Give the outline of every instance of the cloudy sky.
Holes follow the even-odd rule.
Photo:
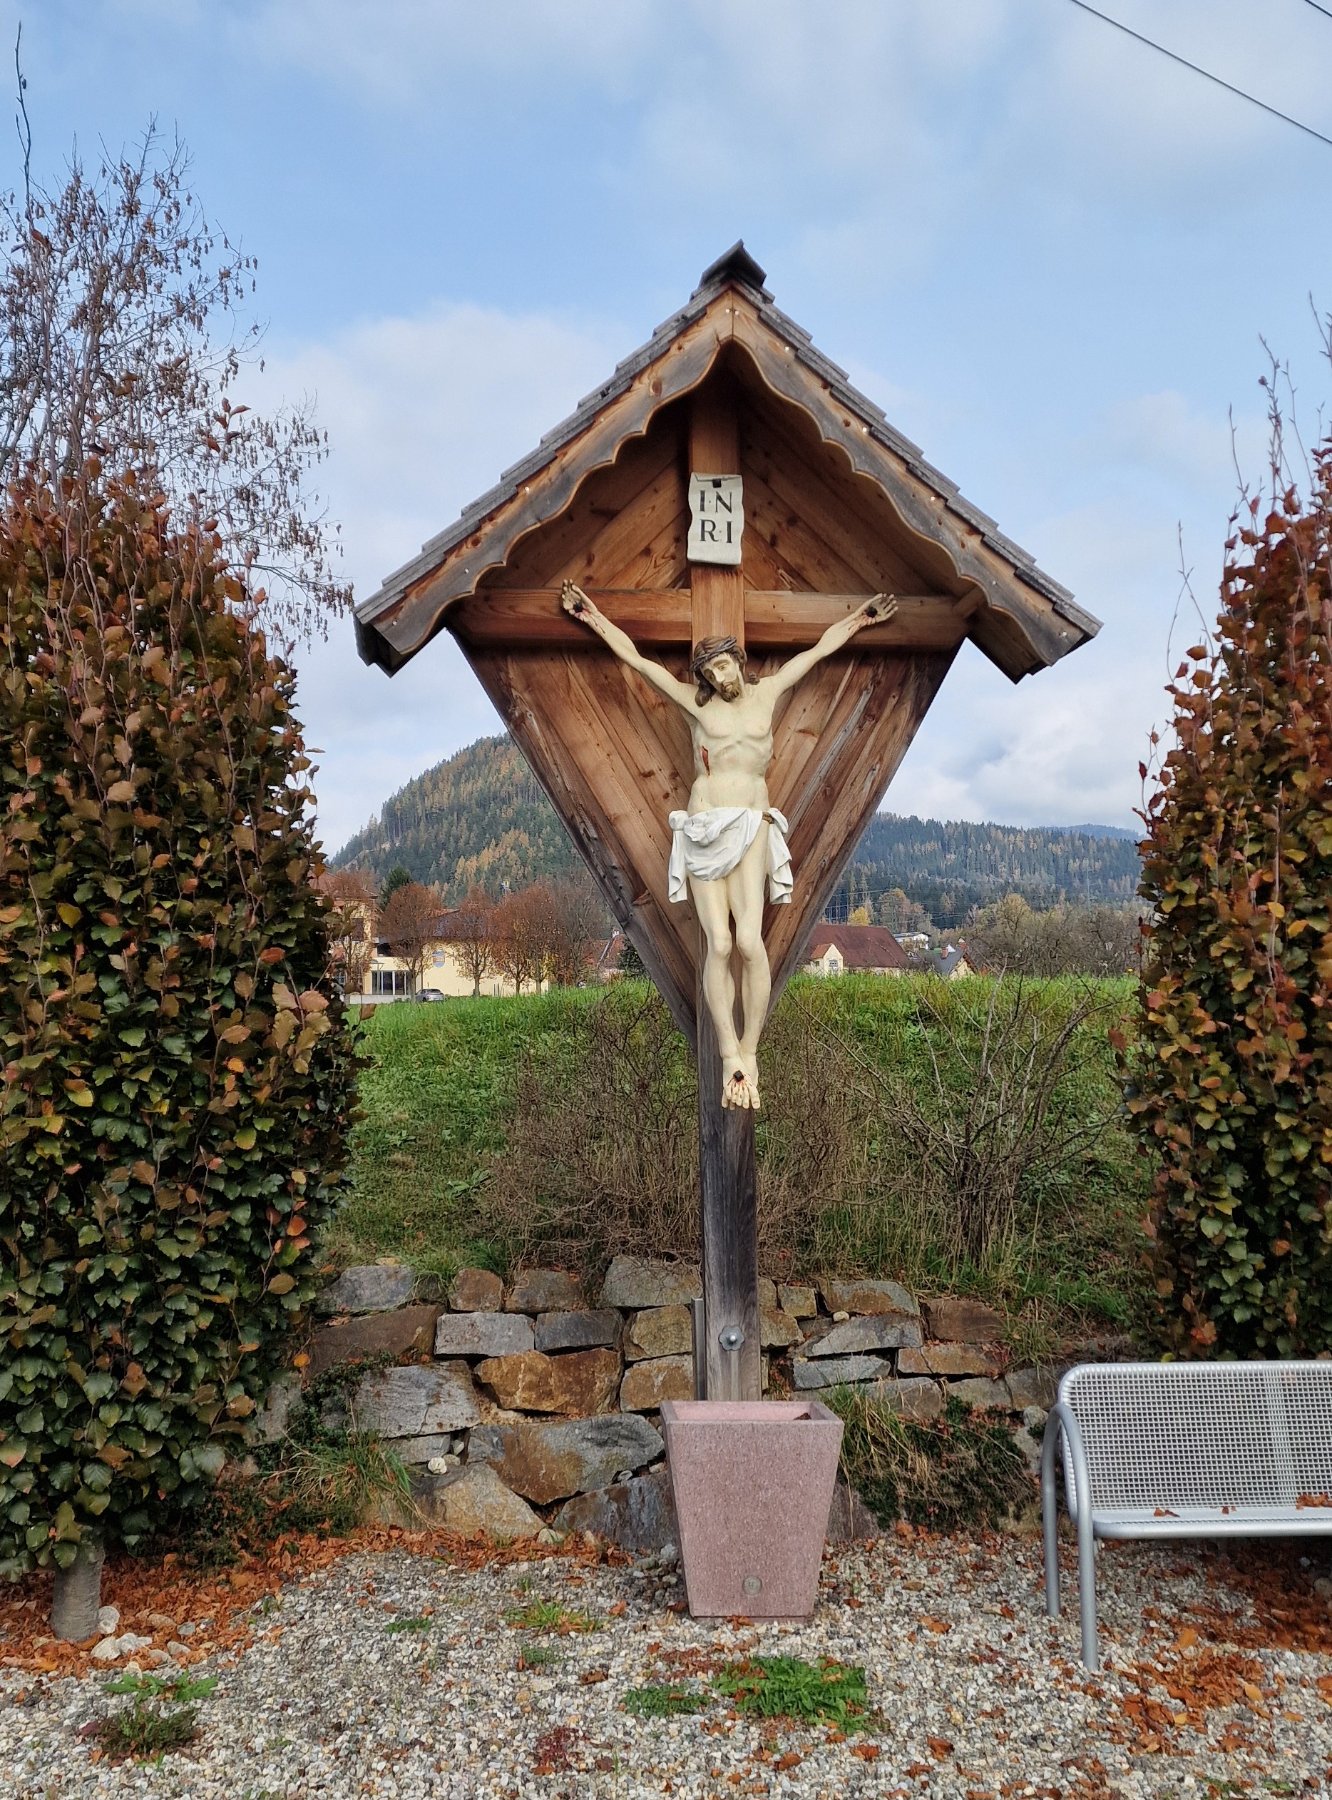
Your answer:
[[[1210,616],[1238,473],[1259,486],[1266,464],[1265,343],[1288,366],[1305,439],[1320,435],[1320,406],[1332,392],[1315,314],[1332,312],[1332,146],[1170,62],[1069,0],[0,0],[11,45],[20,18],[37,170],[56,172],[75,137],[90,152],[140,135],[150,117],[179,130],[206,210],[257,256],[268,368],[254,395],[315,398],[335,450],[322,475],[331,516],[341,522],[346,572],[365,598],[685,300],[700,271],[741,236],[782,305],[916,443],[1104,623],[1100,637],[1056,668],[1014,687],[967,646],[890,791],[895,811],[1014,822],[1132,824],[1138,762],[1163,711],[1183,566]],[[446,638],[392,680],[357,660],[349,620],[303,659],[301,699],[318,773],[322,835],[334,849],[406,778],[496,726],[494,713]],[[1097,0],[1099,10],[1332,139],[1332,18],[1305,0]]]

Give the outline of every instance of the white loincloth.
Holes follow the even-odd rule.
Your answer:
[[[671,812],[668,820],[673,836],[668,871],[668,900],[681,903],[688,898],[687,874],[698,880],[720,880],[735,870],[754,841],[765,818],[769,824],[767,843],[767,878],[769,902],[775,905],[791,902],[793,882],[791,858],[785,835],[789,827],[786,817],[777,809],[762,810],[744,807],[715,807],[693,814],[681,810]]]

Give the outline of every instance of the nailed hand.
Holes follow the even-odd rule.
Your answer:
[[[893,617],[897,610],[897,603],[895,597],[883,594],[878,594],[864,604],[852,618],[857,630],[872,624],[885,622]]]

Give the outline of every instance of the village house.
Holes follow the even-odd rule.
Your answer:
[[[831,976],[846,973],[868,973],[897,977],[912,967],[910,959],[891,931],[885,926],[822,923],[814,929],[806,949],[803,965],[804,972],[822,976]]]
[[[955,980],[976,974],[977,970],[968,957],[965,948],[950,943],[940,950],[928,953],[928,964],[936,973],[946,980]]]
[[[376,903],[360,895],[343,895],[325,883],[340,922],[330,936],[335,971],[345,998],[363,1006],[414,998],[419,993],[438,998],[472,998],[476,984],[466,946],[459,941],[458,909],[442,908],[433,919],[419,982],[410,963],[392,953],[387,942],[379,936]],[[514,993],[513,980],[492,967],[480,974],[480,994],[495,996]],[[524,979],[520,992],[546,991],[549,982],[536,983]]]

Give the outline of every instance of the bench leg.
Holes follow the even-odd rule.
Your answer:
[[[1095,1542],[1089,1508],[1085,1505],[1080,1508],[1078,1523],[1079,1595],[1083,1663],[1090,1672],[1096,1672],[1099,1666],[1097,1636],[1095,1569]]]
[[[1058,1426],[1052,1421],[1047,1427],[1045,1442],[1042,1446],[1041,1473],[1041,1499],[1047,1617],[1054,1618],[1060,1617],[1060,1579],[1057,1538],[1058,1516],[1058,1500],[1055,1461],[1056,1442],[1058,1437]]]
[[[1048,1419],[1042,1448],[1041,1469],[1042,1516],[1047,1613],[1050,1618],[1059,1618],[1060,1610],[1057,1528],[1058,1517],[1056,1463],[1057,1447],[1061,1431],[1068,1435],[1077,1501],[1079,1596],[1083,1662],[1090,1672],[1098,1669],[1095,1575],[1095,1540],[1092,1520],[1091,1487],[1080,1428],[1069,1408],[1060,1402],[1052,1409]]]

